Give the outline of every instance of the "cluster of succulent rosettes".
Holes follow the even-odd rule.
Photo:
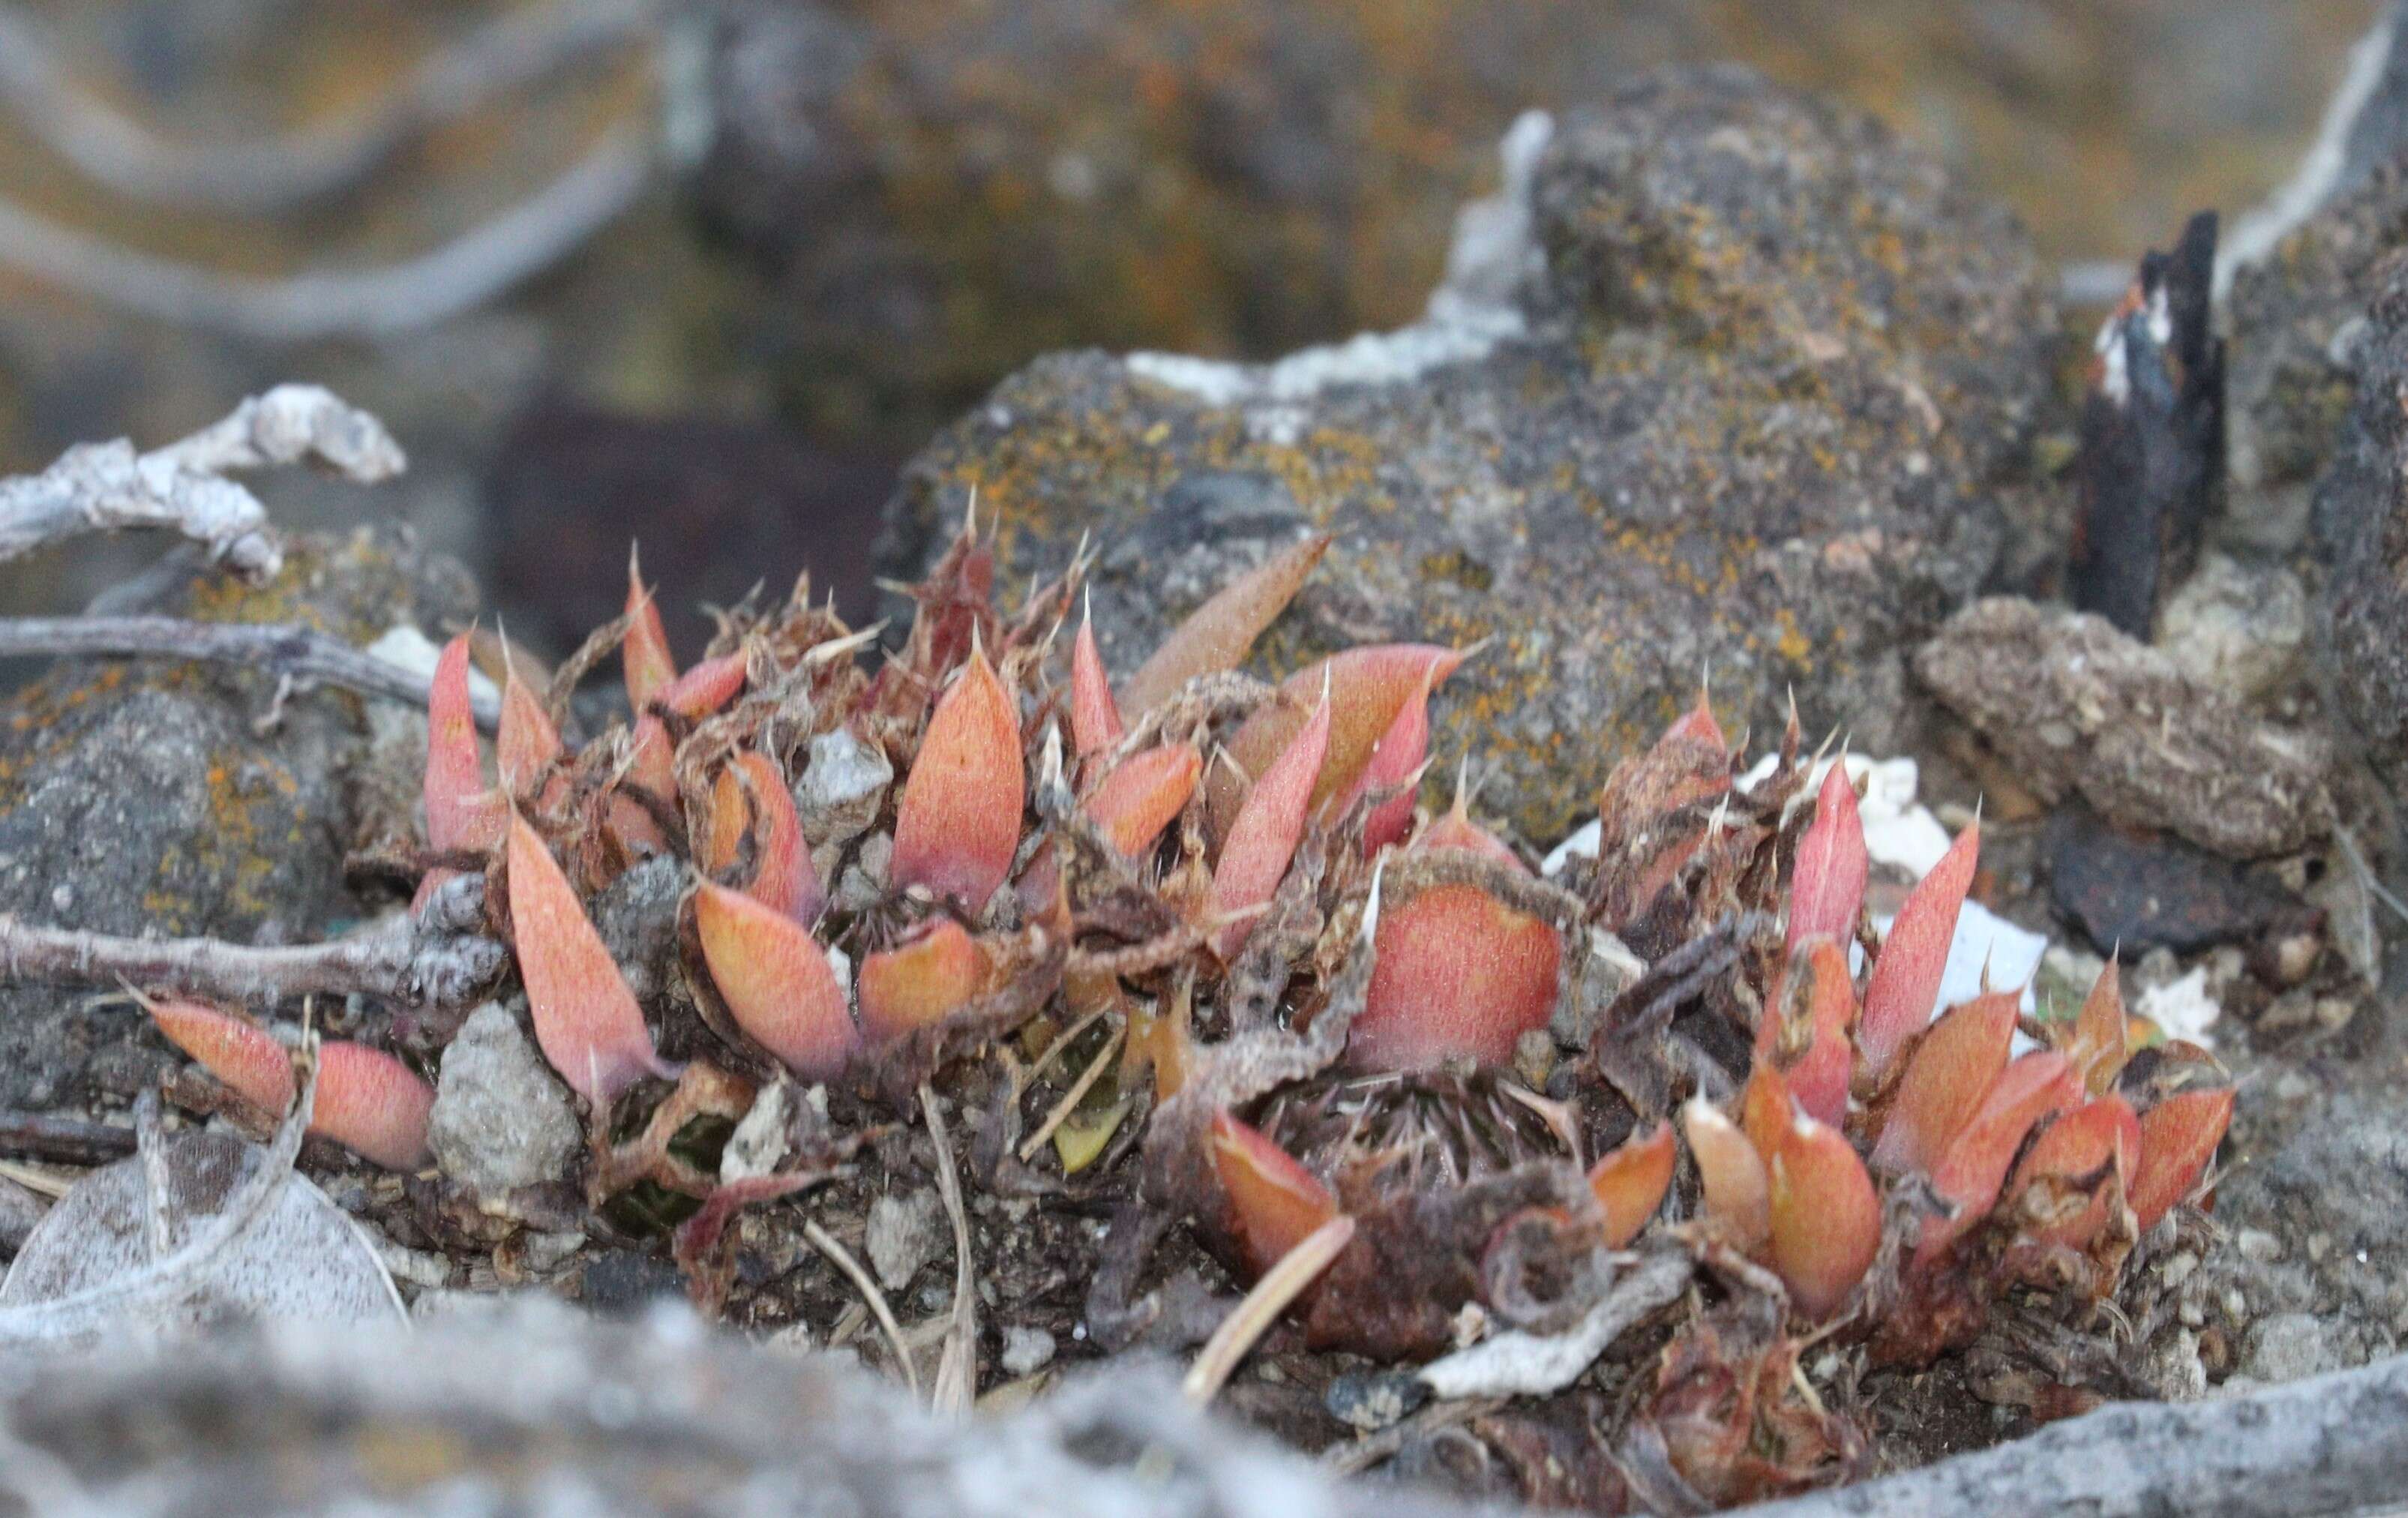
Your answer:
[[[1055,1109],[1037,1138],[987,1145],[990,1168],[1026,1162],[1050,1135],[1066,1172],[1128,1154],[1141,1203],[1189,1218],[1240,1274],[1260,1273],[1339,1215],[1354,1231],[1297,1311],[1312,1341],[1405,1358],[1444,1350],[1473,1305],[1500,1324],[1543,1333],[1580,1317],[1650,1229],[1771,1301],[1771,1333],[1714,1329],[1714,1344],[1753,1343],[1750,1379],[1788,1352],[1779,1325],[1856,1323],[1884,1354],[1921,1359],[1977,1330],[1989,1302],[2017,1282],[2104,1298],[2138,1240],[2200,1184],[2231,1113],[2231,1086],[2203,1052],[2175,1044],[2135,1053],[2111,968],[2071,1024],[2032,1024],[2004,991],[1933,1015],[1957,914],[1974,877],[1978,823],[1913,891],[1885,937],[1866,918],[1867,846],[1844,766],[1813,785],[1794,714],[1769,770],[1753,783],[1703,699],[1603,787],[1598,855],[1548,881],[1456,802],[1434,816],[1415,806],[1430,753],[1429,701],[1466,652],[1413,643],[1348,649],[1268,685],[1236,672],[1317,563],[1322,538],[1280,553],[1202,606],[1116,691],[1087,623],[1066,639],[1084,565],[998,610],[988,549],[967,530],[921,587],[909,636],[883,656],[799,589],[781,609],[730,615],[708,657],[681,673],[632,561],[628,607],[538,695],[508,667],[491,780],[470,719],[468,639],[446,648],[435,677],[425,781],[427,910],[481,874],[484,909],[513,948],[538,1048],[595,1114],[595,1192],[637,1173],[724,1208],[777,1191],[774,1176],[732,1199],[692,1167],[612,1158],[613,1105],[664,1079],[647,1133],[702,1110],[739,1115],[752,1081],[786,1074],[897,1110],[964,1067],[999,1065],[1005,1099]],[[681,984],[642,1005],[594,924],[590,903],[624,873],[664,854],[685,861]],[[389,1057],[326,1052],[319,1123],[380,1164],[423,1158],[424,1083]],[[273,1040],[233,1015],[179,1006],[159,1018],[179,1043],[264,1106]],[[571,752],[557,727],[575,680],[616,647],[633,717]],[[799,807],[834,740],[898,779],[856,794],[838,821]],[[1706,1363],[1692,1343],[1664,1367],[1667,1407]],[[1560,1049],[1551,1027],[1591,1028]]]

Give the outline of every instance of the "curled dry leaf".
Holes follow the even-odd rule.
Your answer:
[[[677,1071],[659,1058],[638,1003],[570,885],[540,837],[523,819],[513,814],[509,820],[508,892],[516,953],[528,997],[538,1048],[569,1086],[597,1107],[606,1107],[626,1086],[645,1075],[673,1078]]]
[[[1177,626],[1123,688],[1121,707],[1131,715],[1143,715],[1196,677],[1233,669],[1244,661],[1257,637],[1279,617],[1332,541],[1326,535],[1316,535],[1286,550],[1217,593]]]
[[[827,955],[809,932],[789,916],[738,892],[704,881],[694,895],[697,935],[711,981],[741,1030],[806,1080],[822,1081],[839,1073],[858,1045],[859,1037]]]
[[[1979,823],[1961,832],[1938,863],[1912,891],[1900,909],[1878,954],[1865,997],[1859,1027],[1859,1045],[1867,1069],[1878,1077],[1908,1040],[1930,1023],[1958,915],[1972,881],[1978,860]]]
[[[1009,872],[1019,840],[1026,790],[1017,708],[982,652],[974,650],[961,674],[937,702],[898,801],[891,875],[896,886],[923,885],[940,898],[953,898],[974,914],[981,912]]]

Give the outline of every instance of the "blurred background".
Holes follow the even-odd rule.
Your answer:
[[[1621,77],[1669,60],[1736,59],[1868,107],[2019,215],[2071,279],[2070,319],[2195,208],[2247,209],[2292,172],[2376,0],[0,0],[0,475],[39,468],[73,441],[127,435],[147,447],[182,435],[277,380],[317,380],[383,417],[412,454],[405,480],[371,494],[275,482],[270,504],[294,526],[394,516],[475,569],[515,636],[555,655],[618,608],[634,536],[689,657],[706,626],[695,609],[806,566],[855,616],[868,610],[870,544],[896,469],[927,435],[1025,360],[1057,347],[1154,348],[1256,358],[1412,318],[1438,277],[1455,205],[1494,186],[1497,137],[1521,108],[1596,99]],[[156,545],[0,568],[0,610],[71,610]]]

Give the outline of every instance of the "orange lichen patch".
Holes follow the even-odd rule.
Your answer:
[[[1694,1096],[1682,1110],[1683,1129],[1699,1173],[1703,1195],[1703,1215],[1706,1225],[1741,1252],[1752,1254],[1761,1250],[1770,1237],[1770,1181],[1762,1157],[1738,1126],[1711,1103]]]
[[[1605,1218],[1605,1244],[1612,1249],[1625,1249],[1654,1217],[1670,1185],[1677,1155],[1670,1123],[1661,1121],[1646,1135],[1636,1134],[1598,1161],[1586,1177]]]
[[[508,895],[518,963],[526,990],[538,1048],[569,1086],[598,1107],[606,1107],[626,1086],[646,1074],[673,1079],[677,1069],[659,1059],[638,1003],[570,885],[539,836],[520,816],[510,816],[508,836]]]
[[[790,917],[736,891],[705,882],[695,889],[695,910],[697,935],[711,981],[738,1025],[782,1063],[809,1081],[827,1080],[840,1072],[860,1040],[827,955],[809,932]]]
[[[411,1171],[428,1160],[428,1125],[435,1095],[434,1088],[392,1054],[353,1042],[329,1041],[322,1045],[309,1131],[327,1137],[387,1169]]]
[[[1769,1263],[1784,1282],[1799,1312],[1810,1320],[1823,1320],[1838,1310],[1866,1274],[1878,1252],[1882,1235],[1882,1205],[1862,1162],[1842,1131],[1800,1114],[1783,1125],[1766,1153],[1769,1189]]]
[[[2017,1020],[2018,995],[2014,993],[1992,993],[1948,1010],[1932,1025],[1912,1053],[1892,1096],[1871,1156],[1875,1165],[1893,1172],[1928,1172],[1980,1107],[2006,1065]]]
[[[1224,588],[1182,623],[1126,683],[1121,695],[1127,711],[1142,715],[1195,677],[1234,668],[1245,659],[1257,637],[1279,616],[1329,546],[1330,537],[1317,534],[1270,558],[1265,564]]]
[[[1878,1077],[1899,1050],[1930,1022],[1959,910],[1971,883],[1978,860],[1979,823],[1965,829],[1904,902],[1875,961],[1859,1024],[1859,1044],[1867,1070]]]
[[[655,696],[678,678],[659,609],[651,592],[642,585],[638,551],[631,546],[625,611],[628,626],[622,645],[623,671],[630,707],[637,714],[646,711]]]
[[[1316,809],[1352,788],[1402,706],[1417,693],[1441,684],[1464,660],[1461,652],[1431,645],[1396,644],[1353,649],[1303,668],[1281,684],[1281,700],[1258,709],[1228,741],[1227,752],[1244,776],[1261,777],[1307,723],[1326,689],[1331,713],[1325,762],[1313,783],[1308,802]],[[1213,820],[1224,828],[1236,810],[1244,789],[1242,778],[1218,766],[1206,781]]]
[[[2017,1058],[2000,1075],[1979,1108],[1950,1142],[1930,1171],[1932,1189],[1957,1210],[1953,1217],[1927,1219],[1914,1255],[1914,1268],[1924,1270],[1952,1243],[1988,1215],[2023,1138],[2044,1115],[2072,1108],[2081,1098],[2080,1079],[2061,1054],[2043,1051]]]
[[[1554,1011],[1561,945],[1554,926],[1506,906],[1475,884],[1433,885],[1383,910],[1375,932],[1377,959],[1363,1009],[1349,1032],[1348,1063],[1373,1069],[1420,1068],[1460,1057],[1485,1064],[1508,1064],[1523,1033],[1546,1026]]]
[[[1792,950],[1810,937],[1823,935],[1843,941],[1853,937],[1868,873],[1868,855],[1856,793],[1843,764],[1832,764],[1816,796],[1814,816],[1798,847],[1788,916],[1787,941]]]
[[[928,921],[896,947],[868,954],[862,960],[857,987],[862,1034],[871,1045],[885,1042],[941,1019],[983,991],[991,967],[987,953],[958,923],[947,917]]]
[[[2183,1091],[2162,1100],[2139,1116],[2140,1154],[2128,1196],[2140,1228],[2144,1234],[2197,1187],[2229,1126],[2237,1095],[2231,1087]]]
[[[1326,691],[1320,704],[1245,796],[1229,826],[1208,896],[1208,910],[1221,923],[1212,932],[1211,946],[1224,960],[1233,957],[1253,929],[1254,912],[1270,901],[1286,871],[1310,814],[1314,778],[1321,773],[1331,730],[1331,704]]]
[[[1082,758],[1112,746],[1124,736],[1123,720],[1111,690],[1094,634],[1091,616],[1083,621],[1074,645],[1072,658],[1071,731],[1076,752]]]
[[[1336,1201],[1328,1189],[1268,1138],[1224,1110],[1212,1120],[1211,1140],[1215,1168],[1230,1209],[1236,1236],[1249,1269],[1259,1276],[1297,1243],[1338,1214]]]
[[[268,1032],[246,1019],[200,1003],[184,1000],[145,1000],[143,1006],[167,1038],[251,1105],[273,1116],[280,1116],[292,1106],[295,1089],[289,1053]]]
[[[1082,803],[1082,809],[1124,857],[1134,859],[1143,856],[1168,823],[1180,814],[1194,792],[1202,768],[1201,753],[1191,744],[1164,745],[1130,757],[1103,779]]]
[[[1020,837],[1026,785],[1017,709],[982,652],[974,650],[962,673],[937,702],[898,802],[891,876],[896,886],[923,885],[939,896],[954,898],[972,913],[980,912],[1008,874]]]

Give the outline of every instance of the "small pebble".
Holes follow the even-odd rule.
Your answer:
[[[888,1291],[901,1291],[950,1241],[950,1230],[939,1197],[933,1190],[922,1190],[905,1197],[882,1195],[872,1203],[866,1226],[865,1246],[871,1267],[882,1285]],[[939,1306],[950,1294],[950,1284],[939,1289]]]
[[[2283,1258],[2284,1250],[2280,1239],[2271,1233],[2258,1228],[2243,1228],[2237,1235],[2236,1243],[2242,1254],[2246,1258],[2258,1263],[2272,1263]]]
[[[1046,1330],[1029,1325],[1010,1325],[1004,1327],[1001,1367],[1007,1374],[1017,1377],[1029,1375],[1050,1364],[1054,1358],[1057,1347],[1054,1336]]]

